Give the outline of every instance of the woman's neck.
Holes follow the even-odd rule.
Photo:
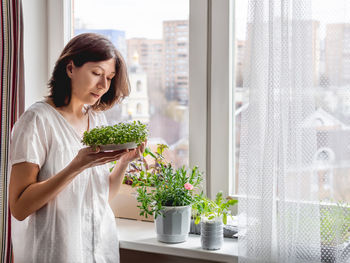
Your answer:
[[[79,119],[85,116],[87,112],[85,108],[83,103],[77,101],[72,98],[69,104],[65,106],[60,107],[56,107],[51,99],[48,99],[48,102],[58,110],[61,112],[71,116]]]

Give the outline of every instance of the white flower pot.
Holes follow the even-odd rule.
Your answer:
[[[155,221],[156,230],[157,236],[158,241],[166,243],[179,243],[183,242],[187,240],[190,228],[191,214],[191,206],[180,206],[176,207],[166,207],[162,210],[160,215],[158,215]]]

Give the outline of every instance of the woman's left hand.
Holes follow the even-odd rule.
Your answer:
[[[118,161],[119,162],[121,162],[128,163],[140,158],[143,157],[143,153],[145,149],[147,142],[147,140],[143,142],[136,148],[131,150],[127,150],[120,158]]]

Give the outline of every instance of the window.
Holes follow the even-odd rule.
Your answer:
[[[169,156],[176,167],[189,164],[188,155],[176,153],[188,152],[189,102],[188,85],[181,85],[185,90],[179,89],[176,83],[176,76],[175,65],[181,63],[188,66],[188,50],[181,50],[181,60],[176,55],[178,47],[176,37],[181,30],[181,36],[177,38],[183,43],[188,42],[189,34],[189,0],[169,0],[163,1],[153,0],[145,1],[139,0],[135,10],[135,1],[130,2],[101,0],[97,5],[92,1],[74,0],[74,35],[84,32],[95,32],[107,36],[121,52],[129,68],[129,74],[131,89],[131,95],[123,102],[123,106],[117,105],[105,114],[111,124],[121,121],[138,119],[148,124],[149,134],[148,146],[155,149],[157,143],[165,141],[169,146]],[[144,15],[139,15],[137,10],[151,14],[146,21]],[[175,77],[169,78],[170,71]],[[187,69],[185,76],[189,74]],[[164,65],[174,65],[169,67]]]
[[[214,196],[221,189],[225,195],[229,193],[231,168],[231,151],[230,126],[232,122],[230,115],[231,77],[230,54],[232,53],[230,44],[231,34],[230,13],[232,1],[197,1],[191,0],[183,1],[168,0],[157,2],[157,10],[152,10],[152,13],[159,12],[168,17],[163,21],[188,20],[187,25],[190,33],[185,41],[177,42],[168,41],[161,37],[154,36],[147,38],[140,34],[135,37],[135,43],[128,43],[127,48],[139,49],[142,43],[136,42],[137,37],[141,42],[145,39],[163,39],[161,45],[162,59],[158,59],[163,68],[167,65],[179,66],[174,63],[177,47],[188,47],[187,63],[183,64],[181,70],[176,69],[165,74],[157,74],[157,80],[161,79],[161,83],[168,81],[169,85],[164,87],[165,101],[171,101],[165,105],[170,108],[181,110],[186,122],[180,122],[182,134],[182,145],[192,145],[186,150],[189,154],[185,158],[191,167],[197,164],[206,177],[207,192],[209,196]],[[152,29],[160,27],[161,35],[166,32],[176,32],[176,27],[172,25],[166,28],[162,23],[154,25],[149,21],[136,22],[144,16],[133,16],[128,14],[135,14],[135,9],[128,13],[127,18],[117,21],[118,17],[115,10],[104,6],[103,10],[94,6],[94,13],[90,15],[92,1],[72,0],[53,0],[48,3],[50,11],[48,17],[50,45],[48,49],[50,73],[56,59],[64,46],[72,36],[74,27],[125,30],[127,24],[133,25],[134,29],[147,24]],[[176,97],[175,84],[177,75],[186,76],[190,75],[187,94],[192,100],[183,105],[175,100],[178,107],[169,107]],[[129,119],[134,118],[137,106],[133,107],[126,101],[112,115],[118,117],[114,120],[118,122],[123,114]],[[150,115],[159,110],[159,103],[155,108],[151,101],[148,108],[143,104],[143,111]],[[142,5],[152,6],[154,0],[146,1],[140,1],[138,10],[146,10]],[[75,3],[71,10],[59,8],[62,3]],[[146,78],[143,82],[143,89],[147,95],[150,89],[145,90],[149,85]],[[187,14],[179,15],[173,10],[187,10]],[[161,137],[155,137],[154,141],[165,142]],[[160,127],[166,118],[162,118],[158,123]],[[142,58],[141,49],[138,53],[140,63]],[[117,5],[118,1],[105,1]],[[173,55],[163,60],[165,54]],[[125,40],[130,38],[125,31]],[[154,64],[144,60],[149,66]],[[103,19],[95,19],[99,15]],[[45,80],[48,77],[43,73]],[[120,5],[117,10],[122,10]],[[74,20],[74,26],[70,25]],[[46,38],[40,41],[46,42]],[[83,3],[84,9],[80,7]],[[181,4],[185,2],[185,7]],[[169,43],[169,47],[164,46]],[[147,31],[143,30],[142,34]]]
[[[181,37],[183,36],[177,38],[178,43],[179,42],[183,42],[187,40],[187,38],[185,37]]]
[[[136,84],[136,86],[137,92],[141,92],[142,88],[142,84],[140,80],[138,80]]]
[[[314,166],[309,168],[314,170],[314,185],[320,184],[320,189],[313,189],[319,192],[319,200],[343,200],[350,201],[349,181],[348,176],[350,169],[349,163],[348,132],[350,125],[349,111],[350,107],[349,99],[350,95],[348,87],[350,78],[349,43],[350,26],[346,18],[330,11],[327,3],[320,5],[318,1],[312,1],[312,19],[304,22],[306,27],[312,29],[312,51],[311,55],[313,60],[312,69],[313,85],[315,92],[315,111],[312,115],[307,117],[308,122],[316,128],[317,149],[314,154]],[[233,192],[236,193],[239,173],[240,133],[241,115],[247,107],[248,91],[245,85],[244,70],[249,60],[249,46],[250,32],[247,27],[248,0],[236,0],[235,5],[235,15],[234,74],[235,78],[234,97],[235,145],[234,149],[235,155],[234,169],[235,173],[234,179],[236,187]],[[338,3],[332,11],[341,8],[342,4]]]
[[[244,82],[243,75],[245,63],[248,55],[246,52],[246,26],[248,6],[248,2],[244,0],[239,0],[235,2],[235,14],[234,12],[236,26],[235,24],[234,54],[233,56],[234,58],[233,64],[234,72],[234,100],[233,104],[234,112],[233,114],[234,118],[234,127],[233,127],[235,142],[234,140],[233,153],[233,161],[234,159],[233,167],[232,180],[234,183],[234,189],[232,189],[232,194],[236,194],[238,191],[239,161],[240,145],[240,139],[241,117],[243,111],[247,108],[248,94],[247,89],[244,88]]]
[[[140,103],[138,103],[136,109],[136,113],[138,114],[142,114],[142,104]]]

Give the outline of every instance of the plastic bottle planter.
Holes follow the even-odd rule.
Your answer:
[[[191,212],[191,206],[180,206],[178,207],[166,207],[162,210],[160,215],[156,218],[155,222],[157,237],[158,241],[166,243],[179,243],[183,242],[187,240],[190,228]]]
[[[213,219],[209,220],[208,218],[202,216],[201,221],[201,245],[203,249],[210,250],[217,250],[221,248],[223,244],[224,239],[223,238],[223,224],[222,217],[217,217]]]

